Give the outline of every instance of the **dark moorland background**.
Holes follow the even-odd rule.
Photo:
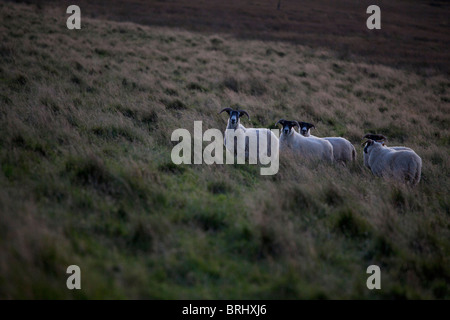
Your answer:
[[[83,15],[117,21],[128,21],[146,25],[166,26],[211,33],[231,33],[239,38],[284,41],[288,41],[299,44],[331,49],[340,53],[341,58],[352,59],[364,57],[367,61],[392,65],[398,67],[411,66],[431,69],[435,68],[448,73],[450,56],[450,31],[449,2],[444,0],[398,0],[394,1],[348,0],[281,0],[280,10],[277,10],[278,0],[230,0],[226,1],[214,0],[200,0],[196,1],[184,0],[158,0],[154,1],[142,0],[121,1],[115,0],[101,0],[93,1],[81,0],[76,2],[82,9]],[[380,6],[382,13],[382,29],[375,32],[365,28],[368,15],[366,11],[367,7],[373,4]],[[69,0],[57,1],[23,1],[29,3],[51,4],[65,8],[73,2]]]

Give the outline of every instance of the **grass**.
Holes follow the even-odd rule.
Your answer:
[[[450,274],[449,131],[449,95],[450,81],[445,73],[427,75],[381,65],[343,60],[339,52],[311,48],[289,43],[238,39],[228,34],[209,34],[84,18],[81,31],[69,31],[65,26],[65,16],[51,9],[0,2],[0,28],[0,297],[8,299],[88,299],[103,298],[201,299],[448,299]],[[347,167],[306,162],[288,155],[282,158],[277,176],[260,176],[256,165],[174,165],[170,159],[172,130],[180,127],[193,131],[193,120],[203,120],[203,128],[225,128],[226,116],[216,114],[221,108],[237,104],[249,112],[253,120],[243,125],[271,127],[279,118],[302,120],[315,123],[317,136],[343,135],[357,146],[358,162]],[[413,189],[374,177],[362,165],[361,137],[370,130],[388,135],[390,145],[404,144],[414,149],[423,159],[423,180]],[[73,263],[81,266],[83,290],[71,291],[66,288],[66,268]],[[372,292],[366,288],[366,268],[373,263],[381,266],[382,290]]]
[[[340,60],[353,61],[367,61],[415,70],[419,69],[422,74],[449,72],[449,60],[448,43],[450,39],[448,31],[448,14],[450,6],[448,2],[441,0],[428,1],[414,0],[403,0],[377,3],[381,10],[381,30],[367,30],[366,21],[369,16],[366,12],[367,8],[374,3],[368,0],[361,1],[347,0],[304,0],[300,3],[292,0],[281,1],[281,7],[277,10],[278,1],[255,0],[243,2],[239,0],[217,1],[191,1],[187,0],[155,1],[136,0],[126,2],[115,0],[99,0],[95,1],[79,0],[77,3],[82,10],[84,17],[91,17],[117,21],[124,21],[153,26],[168,26],[198,32],[207,32],[212,35],[209,39],[211,50],[226,50],[227,46],[220,37],[213,37],[218,33],[229,33],[241,39],[256,39],[288,42],[327,49],[336,52]],[[27,0],[41,8],[47,5],[60,8],[62,13],[72,3],[68,0]],[[286,56],[286,51],[271,46],[264,49],[268,59]],[[305,53],[324,59],[327,56],[320,53]],[[188,39],[186,45],[196,46],[198,42]],[[125,36],[128,32],[122,28],[116,29]],[[175,38],[166,37],[163,41],[174,42]],[[185,57],[181,55],[173,55],[174,59]]]

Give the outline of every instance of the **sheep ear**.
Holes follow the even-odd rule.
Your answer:
[[[232,109],[228,107],[229,108],[225,108],[221,110],[218,114],[220,114],[224,112],[225,110],[229,115],[232,110],[233,112],[233,109]]]
[[[365,141],[360,145],[362,146],[366,146],[364,145],[368,144],[369,141],[370,141],[372,140],[367,140]]]
[[[301,127],[306,126],[308,129],[315,128],[315,125],[310,123],[304,122],[299,122],[301,126]]]
[[[300,129],[301,128],[299,123],[298,122],[294,120],[293,122],[295,123],[295,127],[296,126]]]

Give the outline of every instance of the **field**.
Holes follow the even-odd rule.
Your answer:
[[[355,61],[366,61],[415,70],[425,74],[433,73],[436,69],[449,75],[450,45],[449,19],[450,5],[446,0],[398,0],[394,1],[380,0],[375,2],[370,0],[249,0],[245,1],[237,0],[222,1],[218,0],[130,0],[126,1],[114,0],[78,0],[83,16],[118,21],[134,22],[139,24],[155,26],[166,26],[210,33],[228,33],[240,39],[253,39],[283,41],[333,50],[340,59]],[[382,29],[375,32],[366,29],[367,7],[377,3],[381,9]],[[27,0],[26,2],[37,3],[41,6],[48,4],[63,11],[74,2],[70,0]],[[276,9],[280,1],[280,9]]]
[[[228,32],[207,33],[196,30],[109,20],[104,17],[82,18],[82,30],[67,30],[65,12],[44,4],[38,6],[0,1],[0,299],[133,299],[449,299],[450,263],[450,134],[450,80],[448,76],[448,40],[436,40],[433,59],[421,65],[422,50],[415,57],[412,51],[404,66],[369,53],[353,59],[336,48],[262,36],[251,39]],[[250,113],[251,120],[242,120],[247,127],[272,127],[281,118],[302,120],[315,123],[317,136],[344,136],[357,147],[358,163],[347,166],[312,163],[289,157],[282,158],[278,175],[261,177],[257,165],[174,165],[171,160],[171,133],[179,127],[193,131],[193,121],[203,120],[203,128],[226,128],[226,115],[216,115],[223,108],[237,104]],[[414,149],[423,159],[422,180],[415,189],[374,177],[362,164],[361,137],[369,131],[388,135],[390,145],[405,145]],[[81,266],[83,290],[66,289],[66,267],[73,264]],[[368,290],[366,268],[373,263],[381,267],[382,290]]]

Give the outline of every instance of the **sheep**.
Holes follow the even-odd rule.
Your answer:
[[[340,137],[325,137],[321,139],[329,141],[333,147],[333,154],[335,162],[348,162],[356,160],[356,150],[354,146],[347,139]],[[298,131],[305,137],[315,137],[310,134],[310,129],[315,128],[314,124],[309,123],[305,122],[299,122],[300,126]]]
[[[367,134],[362,138],[365,139],[370,139],[378,142],[382,141],[384,146],[386,144],[384,143],[388,140],[387,139],[384,135],[376,134]],[[393,147],[387,147],[394,150],[408,150],[413,151],[410,148],[401,146],[397,146]],[[370,168],[368,161],[369,156],[365,153],[363,153],[364,164],[367,168],[371,169]]]
[[[403,183],[408,183],[412,185],[417,185],[420,180],[422,164],[422,160],[412,149],[394,149],[386,147],[383,142],[369,139],[363,143],[364,149],[363,153],[367,155],[367,164],[374,175],[393,179]]]
[[[330,142],[316,137],[312,137],[308,138],[304,137],[293,129],[296,126],[300,128],[300,124],[296,121],[291,121],[280,119],[275,125],[281,124],[283,126],[282,131],[280,137],[280,150],[292,149],[296,153],[298,153],[309,158],[317,158],[325,160],[333,163],[333,148]]]
[[[242,163],[246,160],[253,164],[262,163],[261,157],[269,157],[273,160],[278,159],[279,147],[279,142],[278,138],[271,130],[264,128],[245,128],[240,122],[240,117],[246,115],[250,121],[249,114],[244,110],[234,110],[231,108],[224,108],[219,113],[227,112],[229,115],[227,126],[225,131],[224,144],[225,146],[233,155],[238,157],[238,163]],[[245,160],[242,159],[241,151],[245,151]],[[227,136],[234,139],[232,141],[227,141]]]

